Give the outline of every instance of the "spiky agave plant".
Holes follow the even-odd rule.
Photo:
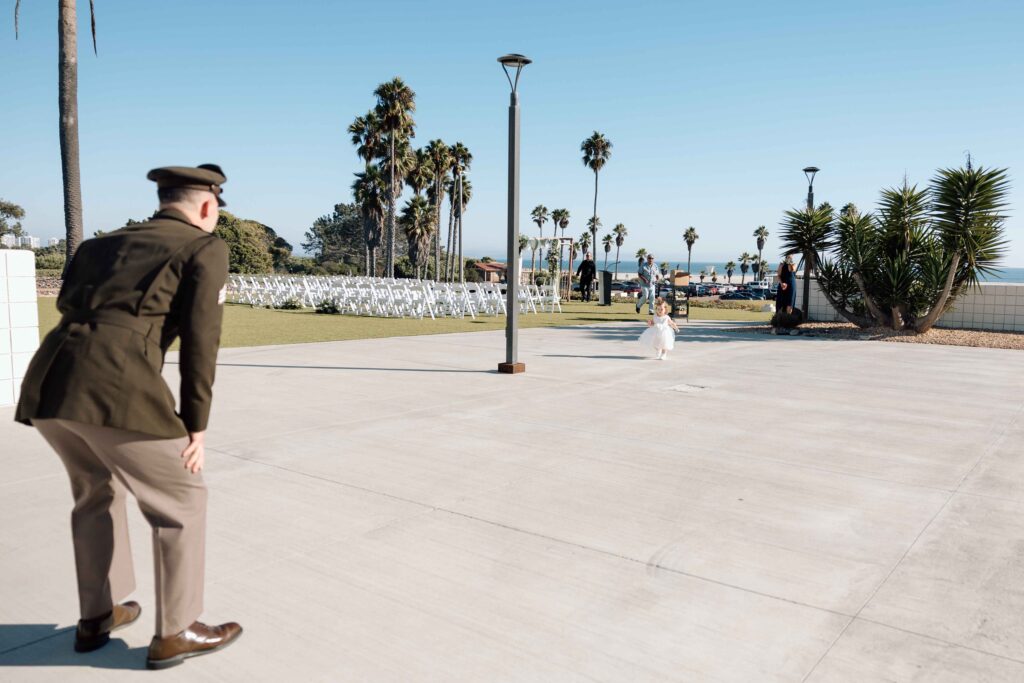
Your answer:
[[[899,188],[883,190],[876,216],[846,210],[832,226],[837,255],[819,261],[822,291],[841,315],[861,326],[876,325],[925,332],[950,308],[965,288],[978,283],[979,275],[990,274],[1005,253],[1004,221],[1009,182],[1006,169],[973,168],[970,164],[965,168],[939,170],[927,190],[920,190],[906,182]]]

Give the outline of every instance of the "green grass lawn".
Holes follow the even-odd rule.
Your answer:
[[[321,315],[308,310],[290,311],[254,308],[244,305],[229,305],[225,307],[222,347],[236,347],[270,345],[479,331],[504,329],[505,317],[423,320],[392,318],[376,318],[341,315]],[[632,303],[615,303],[610,307],[600,307],[591,303],[571,302],[562,305],[563,313],[520,315],[521,329],[530,328],[646,320],[648,316],[636,314]],[[694,308],[690,310],[694,320],[768,321],[771,314],[738,310]],[[55,307],[55,297],[39,298],[40,334],[44,334],[57,325],[59,317]]]

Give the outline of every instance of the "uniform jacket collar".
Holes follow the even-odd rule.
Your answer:
[[[169,219],[179,221],[197,229],[202,229],[190,221],[184,213],[175,209],[162,209],[152,218],[157,219]]]

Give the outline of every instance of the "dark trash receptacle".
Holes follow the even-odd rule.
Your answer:
[[[598,273],[599,278],[599,301],[600,305],[611,305],[611,296],[612,272],[605,270],[603,270]]]

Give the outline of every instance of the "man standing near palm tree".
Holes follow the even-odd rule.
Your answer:
[[[646,256],[646,261],[641,263],[638,270],[638,277],[640,281],[641,291],[638,297],[636,305],[636,312],[640,313],[641,308],[645,300],[647,301],[650,315],[654,315],[654,304],[656,297],[656,284],[661,275],[655,263],[655,258],[653,254],[648,253]]]

